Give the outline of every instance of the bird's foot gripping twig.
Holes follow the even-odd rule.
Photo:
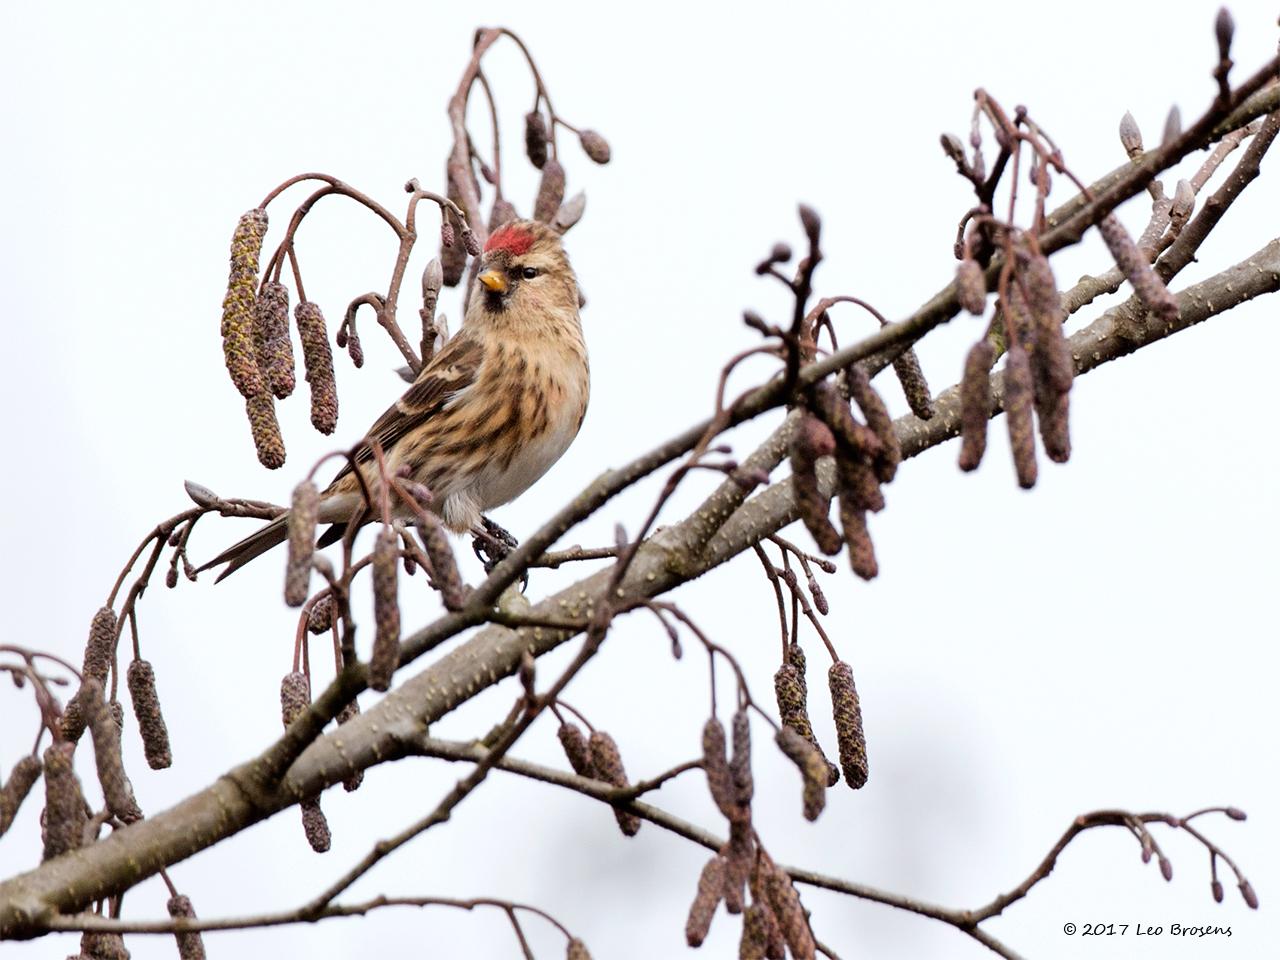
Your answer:
[[[493,569],[518,546],[518,542],[514,536],[504,528],[489,518],[482,516],[478,525],[472,530],[473,540],[473,550],[484,566],[486,574],[492,573]],[[528,579],[527,573],[522,576],[521,591],[527,586]]]

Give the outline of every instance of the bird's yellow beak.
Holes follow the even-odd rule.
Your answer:
[[[506,278],[503,273],[495,269],[490,268],[479,274],[477,278],[479,282],[483,285],[490,291],[500,293],[505,293],[508,288],[508,283]]]

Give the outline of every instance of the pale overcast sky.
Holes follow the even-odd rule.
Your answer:
[[[590,301],[583,316],[594,376],[592,404],[579,440],[545,480],[496,518],[521,537],[592,479],[708,413],[720,363],[756,337],[739,323],[744,306],[779,320],[787,304],[751,267],[776,240],[799,241],[795,203],[812,203],[827,222],[820,292],[856,294],[901,318],[950,279],[955,224],[972,199],[937,146],[939,132],[967,133],[975,86],[1030,109],[1086,181],[1124,159],[1115,131],[1127,108],[1153,143],[1173,102],[1189,121],[1213,97],[1213,2],[1032,5],[1003,1],[980,4],[563,4],[43,4],[9,5],[0,30],[2,279],[9,330],[0,393],[7,416],[2,575],[9,639],[77,658],[91,617],[142,534],[186,505],[181,481],[194,478],[223,494],[284,501],[306,467],[335,443],[350,444],[401,389],[396,350],[365,320],[366,369],[337,360],[342,412],[335,441],[309,430],[305,399],[281,407],[290,461],[274,474],[257,466],[216,335],[231,227],[275,183],[305,169],[334,173],[397,209],[408,177],[440,186],[449,133],[444,113],[477,25],[508,24],[529,43],[563,115],[610,138],[615,161],[601,169],[568,149],[569,188],[587,190],[587,214],[567,244]],[[775,858],[957,907],[976,907],[1024,878],[1076,814],[1101,807],[1186,811],[1221,802],[1246,808],[1250,821],[1203,824],[1252,877],[1264,910],[1248,912],[1230,883],[1225,904],[1212,903],[1205,853],[1188,836],[1159,833],[1176,873],[1166,885],[1123,830],[1100,830],[1073,843],[1050,880],[988,928],[1027,957],[1271,957],[1280,934],[1272,907],[1280,885],[1274,694],[1278,451],[1271,418],[1280,298],[1259,301],[1081,379],[1072,395],[1073,459],[1064,467],[1044,463],[1034,492],[1017,490],[1000,420],[980,472],[961,475],[953,442],[906,465],[872,524],[883,574],[868,586],[842,570],[827,581],[830,632],[854,670],[863,700],[872,778],[859,794],[837,786],[816,825],[800,819],[799,779],[757,731],[757,825]],[[498,774],[453,817],[368,876],[351,894],[503,896],[545,907],[607,960],[685,957],[684,918],[706,852],[650,825],[627,841],[606,810],[578,796]],[[290,664],[294,615],[281,604],[278,555],[228,582],[154,586],[139,607],[144,653],[155,662],[175,748],[175,768],[153,774],[128,733],[135,784],[147,812],[166,809],[278,735],[277,683]],[[334,848],[313,855],[291,810],[171,871],[205,917],[295,906],[435,803],[464,769],[425,759],[372,770],[359,792],[325,794]],[[647,777],[695,755],[707,709],[703,657],[673,663],[653,622],[625,622],[567,697],[617,738],[632,776]],[[290,929],[207,935],[210,957],[517,957],[517,947],[501,915],[427,909]],[[907,913],[801,887],[818,936],[844,957],[981,958],[991,954],[956,930]],[[384,285],[395,249],[371,217],[335,202],[308,221],[299,242],[310,293],[334,320],[352,296]],[[678,592],[682,606],[742,659],[756,695],[767,701],[777,648],[772,595],[746,559]],[[1275,157],[1174,289],[1242,258],[1275,236],[1280,177]],[[485,63],[504,108],[511,169],[521,167],[518,121],[532,98],[527,72],[510,46]],[[1065,937],[1064,923],[1223,924],[1233,937],[1201,940]],[[981,324],[962,316],[925,343],[922,360],[936,390],[953,383]],[[1242,75],[1276,50],[1275,5],[1234,3]],[[27,691],[0,691],[0,767],[28,751],[37,720]],[[615,521],[636,528],[658,488],[652,483],[612,504],[565,542],[608,543]],[[720,832],[724,828],[697,774],[662,789],[653,802]],[[512,702],[509,682],[439,724],[440,736],[482,735]],[[0,875],[39,860],[34,802],[0,844]],[[248,520],[202,522],[191,549],[203,559],[252,528]],[[1109,265],[1097,240],[1054,261],[1062,284]],[[514,753],[562,766],[551,723],[542,720]],[[719,915],[701,957],[736,957],[739,919]],[[156,880],[126,898],[127,917],[162,917],[165,894]],[[14,960],[74,954],[75,937],[4,946]],[[526,925],[538,958],[562,956],[563,937],[536,920]],[[173,957],[171,938],[130,937],[134,958]],[[403,603],[406,625],[427,623],[437,604],[417,591]],[[535,572],[528,594],[536,600],[576,573]],[[830,745],[824,684],[814,672],[815,714]],[[1121,209],[1131,228],[1146,222],[1141,197]],[[868,326],[851,312],[839,316],[847,340]],[[535,179],[520,168],[515,196],[527,197]],[[667,517],[713,481],[700,478]],[[759,429],[732,436],[742,455]]]

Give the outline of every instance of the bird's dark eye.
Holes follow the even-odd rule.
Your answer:
[[[533,279],[539,275],[539,271],[537,268],[530,266],[523,267],[522,274],[523,278],[528,279]]]

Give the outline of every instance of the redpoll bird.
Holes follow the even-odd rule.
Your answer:
[[[408,391],[370,427],[356,457],[369,488],[375,488],[377,471],[368,439],[380,443],[388,472],[425,485],[433,496],[431,508],[456,533],[478,528],[484,512],[513,500],[530,487],[562,456],[577,434],[585,414],[589,392],[588,359],[580,325],[578,285],[557,232],[536,221],[512,221],[491,235],[482,254],[476,283],[461,328],[423,368]],[[319,522],[338,524],[320,542],[335,541],[346,523],[367,523],[378,515],[368,509],[357,478],[348,463],[320,497]],[[229,562],[219,580],[287,538],[284,515],[223,552],[200,570]]]

